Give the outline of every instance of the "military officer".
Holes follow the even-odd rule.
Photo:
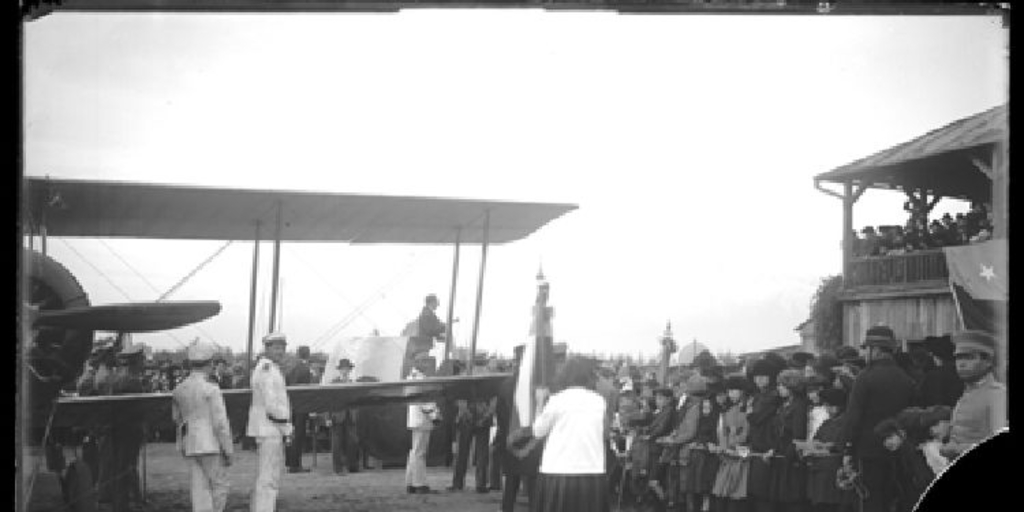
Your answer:
[[[191,366],[191,374],[173,390],[172,413],[177,429],[177,446],[186,460],[191,474],[191,499],[193,512],[221,512],[225,509],[229,488],[227,469],[232,463],[233,447],[231,432],[221,391],[218,385],[209,381],[216,349],[212,344],[198,340],[187,348],[187,357]]]
[[[248,418],[247,435],[256,438],[258,462],[256,480],[251,501],[251,512],[271,512],[275,510],[278,487],[284,461],[284,445],[291,442],[293,427],[290,422],[291,410],[284,377],[278,365],[285,354],[287,341],[284,333],[271,333],[264,338],[264,355],[258,360],[251,377],[252,398]]]
[[[996,353],[996,341],[990,334],[981,331],[969,330],[954,334],[951,339],[955,344],[956,371],[965,384],[965,391],[954,408],[951,420],[949,440],[939,451],[946,456],[954,459],[971,447],[994,435],[1006,426],[1006,414],[1007,402],[1005,385],[995,380],[994,373]]]

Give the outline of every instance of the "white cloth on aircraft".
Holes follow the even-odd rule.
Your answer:
[[[204,373],[194,372],[173,390],[172,415],[178,429],[176,439],[178,448],[184,456],[219,454],[233,454],[233,441],[221,391],[218,386],[208,381]]]
[[[252,388],[251,403],[248,419],[247,435],[257,438],[271,436],[288,436],[292,434],[293,428],[291,421],[291,409],[284,378],[277,364],[266,358],[260,358],[252,374],[251,383]],[[280,420],[275,422],[270,419]]]
[[[258,463],[255,485],[251,499],[250,512],[274,512],[280,479],[284,464],[284,452],[283,439],[280,435],[276,436],[271,435],[256,438]]]
[[[411,429],[412,437],[412,444],[407,461],[405,478],[407,486],[411,486],[418,487],[427,485],[427,480],[426,459],[431,430],[427,429]]]
[[[193,512],[221,512],[225,509],[229,488],[229,482],[227,469],[223,464],[222,454],[186,457],[191,473],[191,499]]]

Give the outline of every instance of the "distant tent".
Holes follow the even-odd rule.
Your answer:
[[[707,346],[699,342],[692,341],[688,343],[681,343],[678,353],[677,360],[677,364],[684,365],[691,365],[696,355],[705,350],[711,351]]]

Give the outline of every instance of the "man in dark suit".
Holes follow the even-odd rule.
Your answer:
[[[289,473],[309,472],[309,469],[302,466],[302,455],[306,439],[306,426],[308,414],[292,412],[292,424],[294,428],[293,442],[286,450],[286,464]],[[309,346],[298,346],[296,354],[297,360],[285,375],[286,385],[305,385],[312,383],[312,375],[308,359],[310,354]]]
[[[353,407],[331,413],[331,446],[333,471],[339,476],[346,472],[353,473],[360,471],[359,441],[357,436],[356,417],[357,412]],[[347,358],[341,358],[337,365],[339,375],[332,380],[332,384],[350,383],[354,382],[351,376],[351,372],[354,367],[353,363]]]
[[[844,465],[853,467],[859,471],[868,493],[862,504],[862,512],[884,512],[895,497],[892,486],[895,476],[881,440],[874,433],[875,426],[884,419],[893,417],[904,409],[913,405],[916,398],[914,381],[898,366],[893,357],[898,345],[893,332],[888,326],[876,326],[868,329],[862,348],[868,366],[857,375],[854,381],[845,416],[846,422],[840,438],[840,446],[844,447]]]
[[[413,356],[419,353],[425,353],[432,349],[435,341],[443,341],[446,331],[445,325],[440,321],[435,312],[440,303],[437,296],[432,293],[426,296],[424,305],[416,322],[416,332],[410,341],[414,344]]]

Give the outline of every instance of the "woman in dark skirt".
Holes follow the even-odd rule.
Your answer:
[[[695,448],[691,456],[691,491],[695,496],[694,502],[700,511],[704,509],[703,504],[710,499],[719,464],[718,454],[714,450],[718,440],[718,430],[721,410],[726,398],[724,385],[719,381],[711,381],[708,386],[708,393],[701,405],[701,413],[698,424]]]
[[[605,443],[607,426],[605,420],[606,403],[604,398],[594,391],[596,380],[596,366],[592,361],[576,358],[567,361],[561,372],[560,379],[564,389],[551,396],[532,426],[517,431],[515,437],[533,436],[546,439],[531,507],[531,512],[609,512],[609,507],[605,460]]]
[[[777,391],[783,402],[772,422],[772,426],[775,432],[775,444],[771,461],[771,501],[776,503],[779,511],[790,512],[801,512],[806,499],[805,491],[806,475],[803,461],[798,455],[794,441],[805,441],[807,437],[807,403],[804,393],[806,379],[803,373],[794,369],[786,369],[777,376]]]
[[[749,501],[752,505],[752,512],[771,512],[773,507],[770,490],[771,477],[770,460],[759,456],[766,453],[775,446],[775,436],[771,424],[779,406],[780,401],[773,384],[775,376],[779,369],[764,359],[754,362],[750,374],[756,389],[749,402],[747,420],[749,425],[748,442],[751,455],[749,465],[747,495]]]

